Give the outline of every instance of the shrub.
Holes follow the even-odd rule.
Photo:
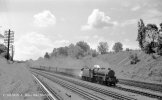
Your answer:
[[[0,54],[1,56],[6,58],[7,60],[7,47],[5,45],[1,44],[0,45]]]
[[[92,54],[92,57],[97,57],[98,56],[98,52],[95,50],[91,50]]]
[[[162,45],[161,43],[157,49],[157,54],[162,56]]]
[[[126,47],[126,51],[131,51],[131,49],[127,48]]]
[[[129,58],[130,60],[130,64],[135,64],[140,61],[136,53],[134,54],[130,54]]]
[[[44,58],[45,58],[49,59],[50,57],[48,53],[46,52],[44,56]]]

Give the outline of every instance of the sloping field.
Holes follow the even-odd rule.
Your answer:
[[[34,82],[33,83],[33,79],[31,75],[28,71],[25,66],[25,64],[16,64],[18,63],[12,64],[7,64],[7,61],[5,59],[1,58],[0,59],[0,100],[42,100],[41,97],[31,96],[28,95],[38,94],[37,89]]]
[[[96,57],[90,57],[88,56],[81,59],[76,59],[68,57],[62,57],[47,59],[40,59],[32,63],[34,64],[31,65],[35,65],[39,66],[42,65],[54,67],[65,68],[71,68],[80,69],[83,67],[93,67],[93,65],[97,65],[96,64],[106,68],[110,67],[114,70],[115,70],[117,77],[122,78],[139,80],[144,81],[158,82],[162,82],[162,57],[158,57],[157,59],[153,59],[150,55],[147,55],[141,51],[137,50],[133,50],[135,51],[124,51],[117,53],[111,53],[103,55],[100,55]],[[140,60],[141,61],[136,64],[130,64],[130,60],[129,58],[130,54],[135,54],[135,52]]]

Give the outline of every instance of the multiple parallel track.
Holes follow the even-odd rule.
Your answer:
[[[64,87],[65,88],[70,90],[75,93],[79,94],[79,95],[87,100],[106,100],[102,98],[93,94],[83,90],[72,85],[67,83],[68,82],[60,81],[59,79],[52,77],[54,78],[48,77],[45,75],[38,73],[36,73],[56,83]]]
[[[119,79],[119,84],[122,84],[132,86],[138,87],[151,90],[161,92],[162,94],[162,84],[158,84],[143,82],[131,80],[121,79]]]
[[[117,87],[119,86],[115,87],[114,88],[125,91],[138,94],[149,97],[154,98],[161,100],[162,100],[162,96],[149,93],[136,90],[124,88],[122,87]]]
[[[129,99],[127,97],[125,98],[123,99],[123,97],[125,97],[125,96],[111,92],[111,91],[104,90],[97,87],[92,86],[87,84],[83,82],[80,83],[71,79],[69,79],[62,77],[56,75],[45,71],[41,71],[44,72],[46,72],[44,73],[58,78],[69,82],[75,84],[86,88],[92,90],[106,95],[117,99],[124,100],[135,100],[133,98],[129,98]],[[151,83],[147,83],[135,81],[126,80],[122,79],[122,80],[120,79],[119,81],[121,82],[118,84],[121,84],[133,86],[140,87],[146,89],[148,89],[160,92],[162,91],[161,87],[162,88],[161,84],[155,86],[155,84]],[[125,88],[117,86],[118,87],[112,87],[114,88],[125,91],[137,94],[143,95],[148,97],[155,98],[159,100],[162,100],[162,96],[160,95],[153,94],[149,93],[136,90],[130,89]],[[77,91],[72,91],[75,92]],[[89,100],[91,100],[90,98]],[[98,100],[100,100],[99,98]]]
[[[119,79],[119,84],[129,85],[130,86],[139,87],[145,89],[147,89],[155,91],[162,92],[162,85],[160,84],[155,84],[151,83],[141,82],[130,80]],[[154,98],[161,100],[162,100],[162,96],[161,95],[157,95],[141,91],[139,91],[131,89],[121,87],[117,86],[118,87],[112,87],[114,88],[125,91],[133,93],[138,94],[149,97]],[[66,76],[66,73],[60,73],[64,75],[65,74]],[[68,76],[73,77],[73,76],[68,75]]]
[[[45,95],[45,98],[48,100],[53,100],[52,97],[48,96],[47,95],[47,91],[41,86],[39,86],[40,91],[44,94],[42,95]],[[36,80],[35,82],[37,83]]]
[[[48,79],[53,81],[68,89],[69,89],[74,92],[78,94],[83,97],[87,98],[89,100],[105,100],[104,98],[100,97],[97,96],[86,91],[80,89],[75,86],[74,85],[74,84],[94,91],[108,96],[119,100],[137,100],[137,99],[130,97],[120,94],[110,91],[108,91],[108,90],[97,87],[90,85],[87,84],[83,82],[80,82],[69,79],[62,77],[60,77],[56,75],[48,73],[42,72],[41,73],[37,72],[36,73],[44,77],[48,78]],[[68,84],[71,83],[73,84]],[[61,78],[61,82],[60,80]]]
[[[145,82],[135,81],[133,80],[119,79],[119,83],[117,84],[124,84],[125,85],[137,87],[150,90],[155,91],[162,93],[162,84],[158,84]],[[64,75],[65,75],[70,77],[79,78],[73,75],[62,72],[53,71],[56,73]],[[147,96],[148,95],[144,93],[140,93],[143,94]],[[42,69],[35,69],[38,70],[44,70]],[[151,97],[156,97],[157,99],[157,96],[153,96]],[[52,71],[47,71],[50,72]],[[127,90],[126,88],[125,90]]]
[[[63,98],[59,95],[51,88],[44,82],[39,77],[35,76],[37,78],[37,81],[35,80],[36,82],[39,83],[39,86],[43,94],[45,95],[45,98],[47,98],[45,100],[48,99],[48,100],[63,100]],[[49,92],[51,93],[51,95],[49,95]],[[39,82],[41,82],[41,84]],[[38,82],[38,81],[40,81]],[[42,86],[42,85],[44,85]],[[45,86],[43,87],[43,86]],[[45,89],[45,88],[47,88]],[[48,89],[46,90],[46,89]],[[47,91],[47,90],[49,90]],[[48,91],[50,91],[48,92]],[[53,96],[55,96],[53,97]],[[45,88],[44,87],[45,87]]]
[[[119,79],[119,83],[117,84],[122,84],[130,86],[138,87],[143,89],[147,89],[152,91],[156,91],[160,93],[162,93],[162,84],[157,84],[144,82],[136,81],[133,80]],[[117,89],[129,92],[138,94],[149,97],[154,98],[156,98],[162,100],[162,96],[149,93],[135,90],[131,89],[129,89],[117,86],[118,87],[114,87]],[[55,72],[56,73],[64,75],[71,77],[76,78],[75,76],[71,75],[65,73]]]

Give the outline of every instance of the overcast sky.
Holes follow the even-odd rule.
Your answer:
[[[134,49],[138,48],[138,44],[136,40],[137,34],[137,22],[141,17],[145,23],[156,23],[159,27],[159,23],[162,22],[162,0],[0,0],[0,26],[2,26],[0,29],[1,34],[3,34],[3,31],[10,28],[11,30],[15,31],[15,59],[21,60],[32,59],[36,59],[41,56],[42,56],[47,52],[52,52],[53,48],[63,46],[69,45],[71,43],[75,43],[81,40],[83,40],[89,44],[92,48],[96,48],[99,41],[104,41],[108,42],[110,50],[115,42],[120,42],[124,44],[124,48],[130,48]]]

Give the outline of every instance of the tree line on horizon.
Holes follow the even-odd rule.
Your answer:
[[[149,24],[145,25],[143,20],[141,18],[138,22],[138,27],[137,40],[139,44],[140,49],[147,54],[156,54],[162,56],[162,23],[159,24],[160,27],[158,28],[156,24]],[[74,57],[78,59],[82,57],[89,56],[95,57],[101,54],[101,55],[109,53],[109,47],[107,42],[100,42],[97,47],[97,51],[96,49],[92,49],[87,43],[83,41],[80,41],[75,44],[70,44],[69,46],[54,48],[52,52],[50,53],[46,52],[44,56],[44,58],[47,58],[61,56],[69,56]],[[117,53],[118,52],[123,50],[123,44],[120,42],[116,42],[113,47],[112,50]],[[0,45],[0,54],[1,56],[6,57],[7,48],[5,45],[1,44]],[[130,51],[132,49],[126,48],[126,51]],[[133,56],[132,57],[129,58],[133,58]],[[136,56],[134,57],[135,59],[136,57]]]
[[[162,54],[162,23],[160,23],[160,28],[159,30],[156,24],[147,24],[146,26],[141,18],[138,22],[138,27],[137,40],[139,44],[140,49],[147,54],[157,54],[161,56]],[[97,50],[95,49],[90,48],[90,47],[87,42],[82,41],[80,41],[75,44],[71,44],[68,46],[56,48],[54,48],[52,53],[45,52],[44,58],[48,58],[60,56],[69,56],[74,57],[78,59],[82,57],[89,56],[87,55],[94,57],[98,56],[100,53],[101,55],[109,53],[109,47],[107,42],[99,42],[98,47],[97,45]],[[113,47],[112,50],[116,53],[123,50],[123,44],[120,42],[116,42]],[[129,58],[135,60],[133,59],[137,59],[134,61],[139,61],[137,54],[131,54]],[[126,51],[130,51],[133,49],[126,48]]]
[[[75,44],[71,44],[68,46],[56,48],[53,49],[52,53],[48,53],[46,52],[44,56],[44,58],[47,58],[61,56],[70,56],[78,59],[86,56],[90,56],[95,57],[99,55],[99,54],[103,54],[101,55],[109,53],[109,47],[107,42],[99,42],[98,46],[97,47],[97,51],[96,49],[92,49],[88,44],[89,43],[82,41],[80,41]],[[118,52],[123,50],[123,44],[120,42],[116,42],[113,47],[114,48],[112,48],[114,52]],[[128,48],[127,49],[128,51]]]

